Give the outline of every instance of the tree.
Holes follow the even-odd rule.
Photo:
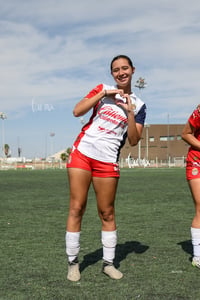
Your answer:
[[[66,152],[68,155],[69,156],[71,152],[71,148],[67,148]]]
[[[62,155],[60,156],[62,160],[62,161],[66,161],[67,159],[67,154],[68,153],[64,152],[60,154]]]
[[[4,144],[4,152],[6,157],[10,156],[9,155],[9,150],[10,148],[8,144]]]
[[[60,158],[64,161],[66,161],[68,158],[71,152],[71,148],[67,148],[65,152],[61,153]]]

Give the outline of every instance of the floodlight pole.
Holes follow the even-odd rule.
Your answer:
[[[0,119],[2,119],[2,157],[6,156],[5,155],[4,151],[5,137],[4,121],[4,120],[8,118],[7,117],[5,113],[1,112],[0,113]]]
[[[148,144],[149,140],[149,134],[148,130],[150,126],[149,124],[145,124],[144,126],[146,129],[146,159],[148,162],[149,152],[149,142]]]
[[[135,86],[136,87],[139,89],[139,97],[141,97],[141,90],[145,88],[147,84],[145,81],[145,79],[141,77],[138,77],[140,78],[136,81]],[[138,144],[138,157],[139,163],[140,165],[141,155],[141,139]]]
[[[55,135],[54,131],[53,133],[52,131],[50,134],[51,139],[52,137],[51,148],[51,157],[54,153],[52,152],[54,151],[53,147],[54,149],[53,144],[53,138]]]
[[[168,112],[167,119],[167,161],[169,167],[169,114]]]

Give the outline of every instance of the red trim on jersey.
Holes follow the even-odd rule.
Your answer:
[[[200,178],[200,151],[196,150],[191,145],[188,151],[187,160],[186,170],[187,180],[195,179],[196,178]],[[193,126],[194,130],[194,137],[200,141],[200,115],[197,109],[193,111],[193,112],[188,120],[189,123]]]
[[[81,131],[79,135],[78,136],[75,141],[74,146],[77,148],[81,140],[85,134],[85,131],[90,127],[93,122],[93,120],[97,113],[97,109],[100,103],[100,100],[95,106],[93,109],[93,112],[91,117],[90,118],[89,122],[83,126]],[[103,90],[103,84],[98,84],[100,85],[97,85],[94,89],[90,91],[88,95],[85,97],[83,98],[87,98],[89,99],[91,98]]]
[[[189,119],[189,123],[197,130],[198,129],[200,129],[200,115],[198,110],[196,109],[192,114]]]
[[[103,90],[103,84],[98,84],[100,85],[97,85],[94,89],[89,92],[89,94],[84,98],[91,98]]]
[[[193,126],[194,130],[194,135],[200,142],[200,115],[197,109],[196,109],[192,114],[189,119],[189,121],[188,119],[189,123]]]

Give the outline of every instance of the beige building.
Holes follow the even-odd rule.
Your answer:
[[[186,157],[188,149],[188,144],[184,142],[181,138],[181,134],[185,124],[154,124],[150,125],[145,125],[143,131],[142,138],[138,145],[134,147],[129,146],[128,139],[122,149],[120,158],[126,159],[130,154],[133,159],[145,159],[150,161],[158,159],[160,161],[168,161],[169,159],[173,159],[179,157]]]

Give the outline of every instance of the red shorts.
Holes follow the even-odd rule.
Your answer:
[[[71,152],[67,162],[67,168],[77,168],[87,170],[91,172],[93,177],[120,177],[120,174],[119,167],[118,163],[112,163],[102,162],[88,157],[84,155],[76,149],[72,152]]]
[[[186,174],[187,180],[191,180],[193,179],[200,178],[200,163],[199,152],[194,150],[190,150],[188,153],[186,163]]]
[[[187,162],[186,169],[186,174],[187,180],[191,180],[193,179],[200,178],[200,167],[199,163],[193,162],[189,162],[191,161]]]

